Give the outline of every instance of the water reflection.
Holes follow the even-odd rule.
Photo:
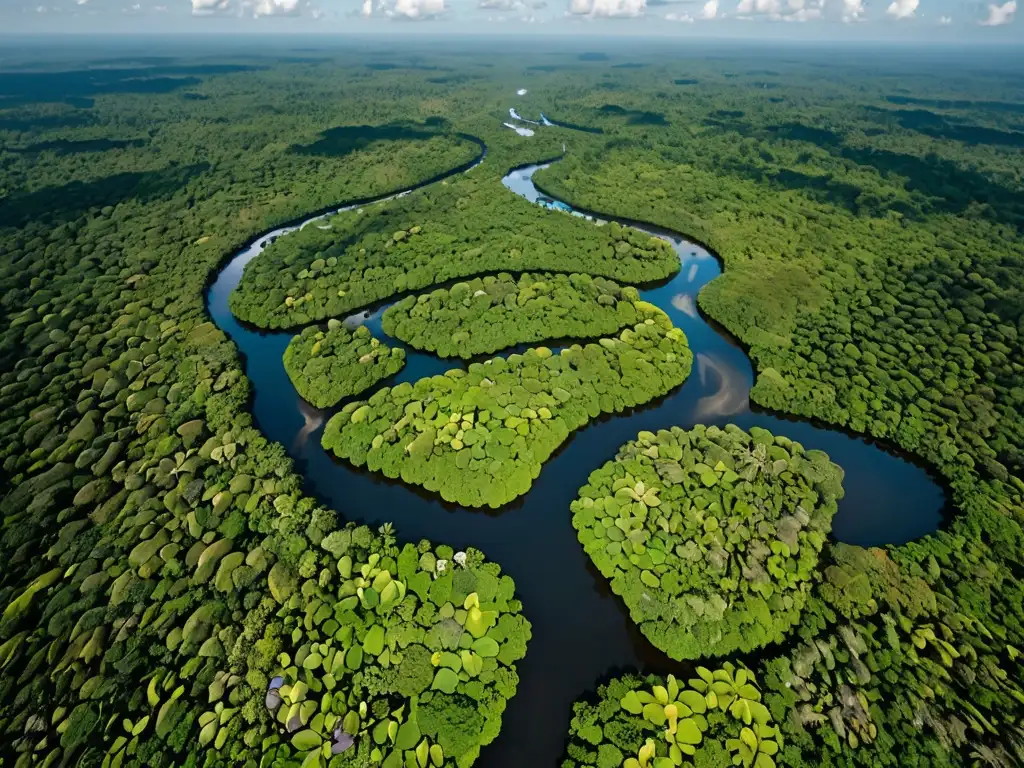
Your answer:
[[[300,397],[298,399],[298,408],[303,417],[304,421],[292,444],[292,452],[296,453],[300,452],[305,448],[307,440],[312,433],[319,429],[324,422],[329,411],[317,409]]]
[[[682,312],[689,317],[693,319],[698,319],[699,315],[694,298],[691,294],[685,293],[680,293],[673,296],[671,300],[672,306]]]
[[[692,418],[698,422],[735,415],[749,409],[748,391],[745,378],[742,373],[714,355],[699,352],[696,356],[697,369],[702,387],[707,388],[709,384],[709,378],[718,378],[718,388],[714,393],[701,397],[697,402],[692,413]]]

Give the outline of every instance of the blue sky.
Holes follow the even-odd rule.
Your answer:
[[[821,41],[898,41],[1011,44],[1024,42],[1023,21],[1016,19],[1017,0],[0,0],[0,29],[7,33],[71,32],[82,33],[238,32],[263,33],[361,33],[382,35],[456,33],[476,35],[521,33],[533,35],[657,35],[687,38],[728,38]]]

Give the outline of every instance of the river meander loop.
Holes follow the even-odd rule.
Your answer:
[[[437,496],[332,459],[319,443],[328,414],[303,403],[283,369],[282,356],[293,332],[263,332],[241,324],[230,312],[227,298],[241,278],[244,267],[271,241],[325,216],[321,212],[299,225],[278,229],[257,238],[222,267],[206,296],[212,320],[238,344],[254,394],[252,406],[256,422],[266,436],[285,445],[305,478],[305,490],[349,519],[375,525],[391,520],[402,540],[428,539],[458,548],[478,547],[513,577],[534,633],[525,659],[517,665],[521,680],[517,695],[510,701],[499,738],[482,752],[479,768],[521,768],[525,765],[556,766],[563,752],[572,701],[612,672],[629,668],[664,673],[682,669],[649,644],[631,621],[624,606],[590,564],[571,527],[569,504],[592,470],[614,457],[619,446],[644,430],[732,422],[745,429],[756,425],[828,453],[845,471],[845,494],[833,523],[834,539],[865,546],[904,543],[937,529],[949,504],[943,490],[922,467],[865,439],[819,425],[751,410],[748,396],[755,376],[749,359],[739,346],[705,320],[697,309],[697,292],[722,272],[718,259],[678,233],[630,221],[617,220],[669,241],[680,258],[680,270],[672,279],[640,290],[643,299],[660,307],[686,334],[696,359],[692,375],[682,387],[646,406],[596,420],[574,434],[548,462],[529,493],[499,511],[469,510],[442,502]],[[348,323],[365,323],[382,341],[407,348],[407,364],[389,385],[439,373],[458,364],[413,350],[381,333],[380,318],[386,304],[348,317]],[[534,202],[542,195],[532,182],[537,165],[512,170],[502,181],[507,189]],[[393,194],[347,207],[367,206],[397,196]],[[467,172],[483,159],[483,151],[475,163],[452,172]]]

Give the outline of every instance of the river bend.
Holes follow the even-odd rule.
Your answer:
[[[268,438],[283,443],[305,478],[305,490],[350,519],[376,525],[390,520],[403,540],[425,538],[457,548],[478,547],[513,577],[534,633],[525,659],[518,664],[521,683],[504,716],[501,736],[481,753],[480,768],[520,768],[524,765],[555,766],[562,755],[573,701],[610,674],[630,668],[661,673],[681,670],[641,635],[622,604],[591,565],[571,526],[569,504],[592,470],[613,457],[619,446],[643,430],[732,422],[745,429],[757,425],[825,452],[845,470],[845,494],[833,523],[833,538],[858,545],[901,544],[937,529],[949,506],[944,492],[923,468],[865,439],[804,421],[752,410],[748,396],[754,377],[749,357],[726,334],[707,321],[697,309],[697,292],[722,271],[714,255],[672,231],[617,219],[668,241],[680,257],[680,271],[671,279],[640,290],[643,299],[660,307],[686,334],[696,359],[689,381],[665,397],[624,414],[601,418],[580,430],[549,460],[529,493],[501,510],[469,510],[445,503],[436,496],[333,459],[319,444],[329,412],[315,409],[298,396],[284,370],[282,356],[293,333],[259,331],[237,321],[228,308],[228,295],[238,284],[245,266],[269,243],[299,227],[286,227],[261,235],[222,267],[206,297],[213,321],[239,346],[254,393],[252,407],[256,423]],[[386,304],[348,317],[347,324],[365,324],[383,341],[407,349],[406,367],[388,385],[433,375],[459,364],[416,351],[382,333],[380,319]],[[543,196],[532,182],[537,165],[514,170],[502,180],[507,189],[534,202]],[[327,215],[322,213],[297,226],[306,226]]]

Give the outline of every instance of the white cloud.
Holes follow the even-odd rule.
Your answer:
[[[982,26],[1000,26],[1008,24],[1012,22],[1017,8],[1016,0],[1010,0],[1002,5],[988,4],[988,16],[984,21],[980,22]]]
[[[672,12],[665,15],[664,20],[685,23],[693,23],[694,21],[693,17],[687,13],[676,13]]]
[[[441,14],[447,9],[443,0],[396,0],[394,6],[385,11],[386,15],[393,17],[399,17],[407,19],[427,19]]]
[[[850,23],[860,21],[866,12],[865,4],[863,0],[843,0],[843,11],[842,18],[843,22]]]
[[[888,7],[886,13],[896,19],[903,19],[910,18],[914,16],[919,5],[919,0],[894,0]]]
[[[483,9],[503,11],[524,10],[526,7],[521,0],[479,0],[478,7]]]
[[[642,15],[646,8],[646,0],[570,0],[569,13],[575,15],[585,15],[593,17],[636,17]]]
[[[716,18],[718,14],[719,6],[719,0],[707,0],[702,9],[701,14],[701,18],[708,20]]]
[[[737,6],[736,13],[741,18],[750,18],[756,16],[765,16],[774,21],[804,22],[821,19],[823,14],[824,0],[793,0],[740,0]]]
[[[736,10],[737,14],[745,16],[760,14],[764,14],[769,15],[778,14],[781,8],[781,0],[740,0]]]
[[[372,0],[364,0],[362,4],[361,15],[365,17],[371,16],[373,11],[373,5]]]
[[[938,24],[942,26],[947,26],[952,24],[952,18],[949,16],[941,16],[938,20]]]
[[[253,14],[256,17],[269,16],[294,16],[300,14],[299,0],[258,0],[253,7]]]
[[[821,20],[823,13],[822,9],[818,7],[802,8],[782,17],[782,21],[803,22]]]
[[[210,15],[231,10],[231,0],[191,0],[192,10],[193,15]]]

